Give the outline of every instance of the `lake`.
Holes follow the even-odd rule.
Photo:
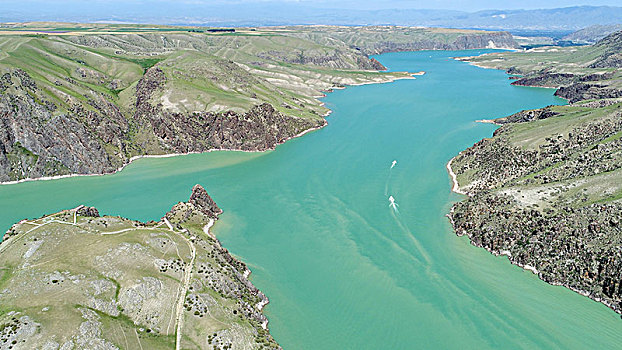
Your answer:
[[[392,71],[426,71],[425,75],[392,83],[351,87],[331,93],[322,100],[333,110],[326,127],[263,153],[215,152],[167,158],[137,160],[116,175],[81,177],[0,186],[0,225],[4,232],[12,223],[84,204],[97,207],[101,213],[143,220],[159,219],[174,203],[187,200],[195,183],[202,184],[225,212],[213,229],[225,247],[250,266],[252,282],[271,299],[266,311],[273,336],[286,349],[613,349],[622,345],[622,319],[610,309],[564,288],[548,285],[530,272],[510,264],[506,258],[494,256],[455,235],[445,215],[460,196],[451,192],[451,182],[444,165],[456,154],[484,137],[490,137],[496,126],[473,121],[501,117],[521,110],[565,103],[548,89],[511,86],[506,73],[472,66],[451,57],[485,53],[491,50],[455,52],[429,51],[384,54],[375,57]],[[390,207],[389,195],[394,197],[396,207]]]

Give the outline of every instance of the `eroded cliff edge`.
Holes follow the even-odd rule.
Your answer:
[[[452,225],[458,235],[467,235],[473,244],[498,255],[506,255],[513,263],[531,270],[548,283],[564,286],[605,304],[618,313],[622,312],[622,100],[599,100],[566,106],[554,106],[532,111],[525,111],[496,121],[503,124],[490,139],[485,139],[457,155],[450,163],[461,192],[467,194],[468,198],[453,205],[450,215]]]
[[[134,102],[128,113],[123,113],[121,109],[101,95],[95,94],[88,98],[86,107],[79,103],[72,104],[68,111],[57,113],[58,107],[49,100],[42,100],[46,94],[24,70],[17,69],[4,73],[0,87],[0,182],[48,176],[75,174],[97,174],[110,173],[127,164],[132,156],[200,152],[218,149],[253,151],[262,151],[270,149],[290,138],[309,130],[323,126],[327,123],[321,118],[305,118],[282,114],[268,103],[255,105],[245,112],[173,112],[164,108],[155,98],[156,93],[162,93],[167,80],[161,69],[154,67],[147,70],[144,76],[136,84]]]
[[[207,229],[222,212],[201,186],[196,185],[188,202],[178,203],[158,222],[143,223],[118,217],[100,216],[96,209],[84,206],[16,224],[8,231],[0,245],[0,347],[10,349],[56,348],[205,349],[271,349],[280,348],[267,330],[267,320],[261,310],[269,301],[248,279],[250,272],[245,264],[235,259]]]
[[[468,235],[472,243],[493,253],[507,255],[511,262],[532,271],[549,284],[561,285],[603,303],[618,313],[622,312],[622,98],[620,54],[622,31],[606,37],[594,45],[577,47],[547,47],[518,52],[503,52],[462,59],[478,66],[507,70],[514,85],[557,88],[555,95],[565,98],[571,103],[566,106],[551,106],[539,109],[523,111],[507,117],[491,120],[501,126],[490,139],[485,139],[457,155],[448,166],[454,174],[454,190],[467,195],[467,199],[454,205],[449,216],[457,235]]]

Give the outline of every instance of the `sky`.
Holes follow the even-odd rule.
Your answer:
[[[604,5],[613,6],[622,6],[622,1],[618,0],[388,0],[384,1],[380,0],[359,0],[355,1],[349,0],[282,0],[283,2],[292,1],[320,7],[332,7],[362,9],[386,9],[401,8],[424,9],[444,9],[465,11],[470,12],[488,9],[529,9],[554,8],[587,5],[594,6]],[[260,0],[238,0],[243,2],[246,1],[262,1]]]
[[[389,24],[492,29],[542,28],[555,29],[576,29],[595,24],[613,24],[622,23],[622,0],[0,0],[0,22],[50,21],[65,22],[108,22],[229,26],[250,26],[296,24],[329,24],[352,25]],[[597,8],[556,11],[538,11],[534,14],[516,11],[510,16],[494,19],[486,12],[474,14],[463,14],[483,10],[494,10],[545,9],[578,6],[599,6],[606,5],[618,7],[614,9]]]
[[[384,9],[440,9],[457,10],[471,12],[487,9],[526,9],[555,8],[585,5],[596,6],[602,5],[617,6],[622,6],[622,0],[24,0],[18,1],[0,0],[0,8],[3,8],[2,3],[15,5],[19,4],[25,6],[41,3],[67,5],[80,3],[81,5],[99,3],[99,5],[105,4],[126,6],[163,4],[170,5],[183,3],[188,4],[215,5],[251,3],[256,4],[262,2],[296,4],[313,7],[324,8],[359,9],[363,10]]]

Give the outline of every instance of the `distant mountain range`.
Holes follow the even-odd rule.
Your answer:
[[[449,10],[398,9],[376,10],[327,9],[297,2],[288,3],[267,1],[259,3],[208,4],[203,3],[162,1],[158,2],[158,6],[146,6],[131,2],[126,3],[118,2],[113,6],[105,2],[88,2],[65,0],[72,6],[59,6],[58,2],[37,0],[29,1],[4,0],[0,4],[0,22],[31,21],[106,22],[122,22],[164,24],[185,24],[215,26],[253,26],[309,24],[356,25],[381,25],[386,24],[416,26],[424,26],[521,31],[563,31],[570,32],[594,25],[622,24],[622,7],[598,6],[581,6],[551,9],[527,10],[486,10],[473,13]]]

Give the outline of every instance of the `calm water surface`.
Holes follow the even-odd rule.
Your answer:
[[[450,192],[451,183],[444,166],[451,157],[480,139],[491,135],[494,126],[473,121],[502,116],[524,109],[564,103],[553,96],[553,90],[511,86],[504,72],[479,68],[452,60],[452,56],[471,55],[485,51],[469,52],[424,52],[387,54],[376,57],[392,70],[427,71],[426,75],[393,83],[352,87],[329,94],[324,100],[334,112],[328,119],[330,126],[279,146],[276,151],[261,153],[219,152],[163,159],[141,159],[116,175],[33,182],[0,187],[0,224],[2,231],[21,218],[34,217],[83,204],[96,206],[102,213],[143,220],[158,219],[175,203],[187,199],[194,184],[203,184],[225,212],[213,229],[224,245],[253,269],[252,281],[271,298],[266,311],[274,337],[286,349],[612,349],[622,347],[622,319],[608,308],[563,288],[548,285],[529,272],[509,264],[506,258],[493,256],[455,236],[445,216],[453,202],[461,198]],[[389,208],[388,195],[394,196],[399,211]],[[399,161],[393,169],[389,169],[393,160]]]

